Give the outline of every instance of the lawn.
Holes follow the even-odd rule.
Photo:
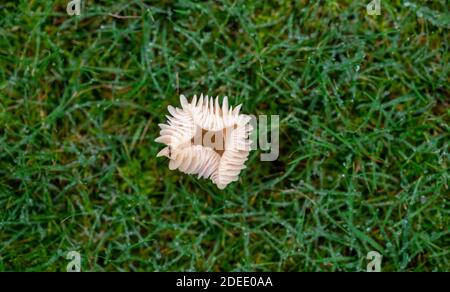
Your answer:
[[[68,251],[80,252],[82,271],[366,271],[368,251],[378,251],[382,256],[382,271],[450,271],[450,192],[449,188],[450,98],[450,7],[447,1],[381,1],[381,15],[367,15],[366,6],[370,1],[235,1],[141,1],[84,1],[80,16],[66,14],[67,0],[4,1],[0,1],[0,271],[66,271]],[[164,146],[153,141],[159,136],[158,123],[166,122],[167,105],[179,106],[179,94],[190,97],[202,93],[215,96],[228,96],[230,105],[243,104],[242,113],[257,115],[279,115],[279,157],[275,162],[260,161],[261,150],[252,151],[238,181],[221,191],[211,182],[168,169],[168,159],[155,156]]]

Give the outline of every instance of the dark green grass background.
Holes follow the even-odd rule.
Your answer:
[[[83,271],[365,271],[367,263],[366,254],[373,249],[383,254],[382,271],[450,271],[449,196],[449,1],[382,1],[381,16],[367,16],[365,6],[369,1],[85,1],[81,16],[68,16],[64,10],[68,1],[0,1],[0,271],[66,271],[68,250],[80,251]],[[201,93],[230,97],[230,104],[242,103],[245,114],[280,114],[280,156],[276,162],[259,162],[260,151],[253,151],[239,181],[220,191],[210,182],[167,169],[167,159],[154,157],[163,146],[154,142],[169,105],[177,105],[180,92],[189,96]]]

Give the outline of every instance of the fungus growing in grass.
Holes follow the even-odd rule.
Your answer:
[[[171,170],[177,169],[187,174],[197,174],[199,178],[210,179],[220,189],[224,189],[230,182],[237,181],[241,170],[245,168],[244,162],[248,159],[251,142],[249,136],[252,129],[249,116],[240,113],[241,104],[234,109],[228,106],[228,98],[225,96],[220,107],[218,98],[209,97],[202,94],[198,100],[195,94],[190,104],[184,95],[180,95],[181,108],[176,108],[168,105],[168,110],[171,116],[167,116],[167,124],[158,124],[161,129],[160,136],[154,141],[168,145],[158,153],[156,157],[165,156],[170,159],[169,166]]]

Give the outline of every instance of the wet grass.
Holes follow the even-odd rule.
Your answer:
[[[85,1],[81,16],[68,16],[65,11],[66,1],[3,1],[0,5],[0,270],[65,271],[67,251],[80,251],[83,271],[364,271],[367,264],[366,254],[373,249],[383,254],[383,271],[450,271],[449,202],[449,45],[448,6],[445,1],[382,1],[381,16],[368,16],[362,1],[94,1]],[[253,151],[239,181],[220,191],[208,181],[168,170],[166,159],[155,157],[162,145],[153,142],[158,135],[157,123],[164,122],[168,104],[177,105],[180,92],[189,96],[202,93],[229,97],[232,106],[242,102],[244,113],[280,115],[280,156],[275,162],[260,162],[261,151]]]

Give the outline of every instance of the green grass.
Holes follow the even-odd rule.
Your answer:
[[[80,17],[69,17],[64,10],[68,1],[1,1],[0,5],[0,271],[65,271],[67,251],[80,251],[83,271],[365,271],[367,263],[366,254],[373,249],[383,254],[382,271],[450,271],[449,141],[450,99],[449,8],[445,1],[409,1],[382,1],[381,16],[367,16],[364,1],[179,1],[86,1]],[[162,145],[154,142],[159,130],[156,124],[164,122],[168,104],[177,105],[180,92],[189,96],[202,93],[229,97],[232,105],[242,103],[245,114],[280,114],[280,157],[274,162],[259,162],[260,151],[253,151],[239,180],[220,192],[211,182],[168,169],[166,158],[155,158]]]

